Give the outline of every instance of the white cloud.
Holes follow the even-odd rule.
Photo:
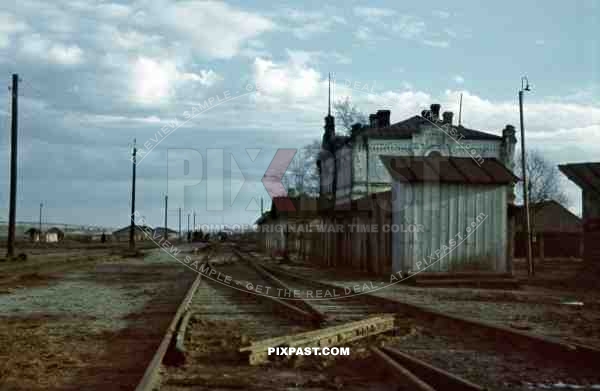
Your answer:
[[[69,65],[75,65],[79,64],[83,62],[83,52],[78,46],[74,45],[67,46],[59,44],[55,44],[50,47],[48,55],[51,60],[52,61],[58,64]]]
[[[349,57],[343,54],[336,52],[332,52],[331,55],[336,63],[340,64],[347,65],[352,63],[352,58]]]
[[[535,42],[535,44],[541,46],[545,45],[545,40],[541,39],[537,39]]]
[[[167,102],[173,98],[178,86],[177,82],[198,82],[203,86],[208,87],[223,79],[220,75],[211,70],[201,70],[200,73],[184,72],[179,71],[174,61],[170,60],[166,60],[154,59],[146,57],[139,57],[132,66],[131,79],[135,99],[138,103],[149,104],[158,104]]]
[[[259,58],[255,59],[253,66],[253,76],[256,84],[260,90],[259,96],[271,100],[282,100],[293,103],[317,96],[320,88],[321,80],[320,73],[314,69],[306,65],[305,58],[291,57],[287,63],[275,63],[269,60]]]
[[[365,18],[367,21],[374,22],[381,20],[383,18],[393,16],[396,14],[396,11],[391,9],[386,8],[364,7],[355,7],[353,10],[355,15],[361,18]]]
[[[402,16],[394,20],[390,27],[392,31],[396,33],[401,37],[407,39],[414,39],[422,36],[426,31],[426,25],[424,21],[420,18],[414,16],[408,15],[402,15]]]
[[[447,48],[451,45],[450,44],[448,41],[434,40],[426,39],[422,41],[425,45],[434,47],[439,48]]]
[[[27,24],[17,19],[13,14],[6,12],[0,11],[0,48],[7,48],[10,44],[12,36],[17,33],[25,31],[28,27]]]
[[[447,19],[451,16],[450,12],[442,10],[436,10],[432,12],[434,16],[435,16],[441,19]]]
[[[461,84],[465,82],[464,77],[463,77],[460,75],[455,75],[453,78],[453,79],[456,83]]]
[[[212,86],[217,82],[223,80],[223,77],[218,74],[212,70],[201,70],[200,74],[192,73],[177,73],[177,80],[188,81],[198,81],[202,85],[208,87]]]
[[[75,65],[83,63],[83,51],[78,45],[66,45],[62,43],[53,42],[47,39],[43,38],[38,34],[34,34],[26,36],[22,40],[20,50],[21,53],[30,58],[44,61],[61,65]]]
[[[205,56],[216,58],[230,58],[238,54],[245,42],[256,37],[262,33],[273,29],[275,25],[272,21],[260,15],[242,10],[221,2],[211,1],[193,1],[174,3],[160,0],[152,4],[148,11],[139,13],[134,18],[134,22],[150,30],[155,31],[162,28],[174,34],[176,38],[188,41],[192,50]]]
[[[329,10],[329,12],[319,11],[307,11],[290,8],[285,8],[277,13],[275,16],[282,20],[279,29],[286,31],[290,31],[296,38],[304,40],[314,37],[316,35],[331,32],[336,25],[343,25],[347,23],[345,19],[341,16],[333,14],[334,10]]]
[[[315,64],[319,63],[323,61],[331,60],[338,64],[352,64],[352,59],[345,55],[335,51],[331,52],[319,51],[310,51],[294,50],[286,49],[286,52],[291,62],[298,65]]]
[[[367,41],[374,41],[377,39],[377,35],[368,27],[364,26],[359,26],[357,30],[354,33],[354,37],[360,41],[366,42]]]

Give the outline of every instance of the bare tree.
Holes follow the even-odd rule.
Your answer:
[[[315,140],[299,149],[294,157],[282,179],[284,186],[287,190],[289,196],[296,196],[300,195],[317,196],[319,192],[319,176],[316,164],[321,147],[319,140]]]
[[[556,165],[546,160],[541,152],[537,150],[532,150],[526,153],[526,170],[528,186],[529,200],[531,204],[546,201],[553,200],[567,206],[569,201],[568,197],[560,185],[560,180],[561,176]],[[522,178],[521,152],[517,150],[516,175]],[[522,187],[517,186],[517,200],[523,201]]]
[[[347,133],[350,133],[353,124],[360,123],[364,125],[368,124],[367,115],[359,110],[352,102],[350,97],[346,96],[343,100],[339,100],[333,104],[335,116],[341,126],[345,129]]]

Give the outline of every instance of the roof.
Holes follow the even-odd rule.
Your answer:
[[[279,215],[283,214],[292,217],[304,218],[307,217],[313,217],[318,215],[318,198],[302,196],[294,197],[280,197],[282,196],[272,198],[272,203],[271,210],[263,213],[255,222],[256,225],[264,224],[269,220],[275,218]]]
[[[62,230],[56,227],[52,227],[48,229],[47,232],[52,233],[57,233],[62,234],[63,232]]]
[[[154,228],[145,225],[141,226],[135,225],[135,230],[137,231],[152,232]],[[130,227],[129,225],[114,231],[113,230],[112,234],[115,235],[121,234],[130,232],[129,231]]]
[[[388,127],[378,128],[366,128],[359,134],[375,138],[411,138],[413,134],[419,130],[421,126],[429,126],[433,124],[432,122],[419,115],[416,115],[412,117],[394,124]],[[496,135],[477,130],[471,129],[461,126],[456,126],[452,125],[453,132],[452,133],[454,137],[462,139],[481,140],[502,140],[501,136]]]
[[[581,219],[570,211],[560,203],[554,200],[549,200],[530,204],[530,214],[532,217],[532,228],[537,231],[542,232],[582,232],[582,223]],[[515,218],[515,223],[518,229],[524,225],[525,221],[525,209],[523,205],[512,205]]]
[[[560,171],[564,173],[567,177],[581,188],[581,189],[594,192],[600,196],[600,162],[589,162],[587,163],[576,163],[560,165],[558,166]]]
[[[446,157],[403,157],[386,155],[381,157],[384,164],[394,179],[403,182],[430,182],[453,183],[484,184],[510,184],[520,180],[514,174],[495,158],[487,158],[480,162],[472,158]]]

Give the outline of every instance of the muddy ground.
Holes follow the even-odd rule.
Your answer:
[[[419,287],[406,284],[395,284],[373,292],[374,294],[457,315],[489,322],[575,343],[600,348],[600,286],[596,289],[581,287],[572,282],[583,264],[577,259],[547,260],[546,265],[538,265],[538,271],[534,279],[527,279],[524,262],[517,262],[516,276],[520,279],[521,284],[519,289],[491,289],[432,287]],[[382,286],[382,277],[374,277],[359,273],[333,271],[309,266],[287,266],[291,270],[311,278],[334,282],[349,287],[371,282],[376,287]],[[387,279],[384,284],[390,283]]]
[[[6,274],[0,283],[0,390],[98,390],[117,389],[130,390],[134,388],[152,357],[177,307],[196,275],[169,258],[160,255],[155,251],[140,259],[126,259],[119,256],[104,255],[82,262],[71,262],[67,268],[39,267],[19,273],[13,278]],[[82,257],[80,249],[75,254],[66,252],[67,257]]]

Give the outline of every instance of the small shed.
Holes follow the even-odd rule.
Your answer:
[[[549,200],[530,204],[530,220],[532,236],[532,248],[533,256],[542,260],[546,258],[563,258],[568,257],[581,258],[583,250],[583,228],[581,219],[555,200]],[[515,242],[515,258],[525,258],[527,249],[526,216],[525,208],[520,205],[514,207],[516,229]]]
[[[281,252],[290,251],[304,257],[308,254],[317,237],[311,233],[314,224],[314,220],[318,218],[318,199],[305,196],[298,196],[296,197],[274,197],[272,201],[272,205],[270,210],[262,214],[255,222],[257,226],[262,249],[272,252]]]
[[[64,232],[58,228],[57,227],[53,227],[49,229],[48,229],[44,235],[45,239],[46,242],[53,243],[61,241],[64,239]]]
[[[39,229],[33,227],[24,232],[26,236],[30,241],[35,242],[39,242],[41,237],[41,233]]]
[[[510,258],[507,251],[509,238],[508,232],[507,195],[518,178],[497,159],[491,158],[480,160],[465,158],[431,155],[427,157],[415,157],[381,156],[382,161],[394,180],[393,187],[391,230],[392,234],[392,271],[434,272],[485,271],[503,273],[511,271]]]
[[[600,271],[600,162],[591,162],[589,163],[578,163],[559,165],[559,170],[564,173],[567,177],[581,188],[582,192],[582,215],[584,235],[584,258],[586,262],[593,263]]]
[[[136,241],[140,241],[149,240],[152,238],[152,228],[148,226],[138,226],[137,224],[134,228],[134,237]],[[129,240],[130,230],[130,225],[124,227],[113,232],[112,235],[115,241],[125,242]]]

